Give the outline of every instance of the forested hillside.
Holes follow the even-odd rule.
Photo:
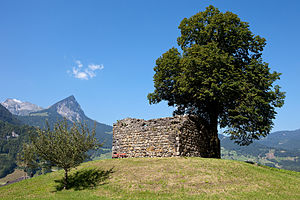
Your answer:
[[[259,143],[267,146],[272,147],[280,148],[295,151],[300,151],[300,129],[296,129],[298,130],[288,131],[278,131],[268,135],[267,137],[260,140]]]
[[[34,130],[34,128],[26,125],[21,126],[17,125],[14,125],[6,122],[0,121],[0,174],[0,178],[5,176],[10,173],[14,171],[14,170],[17,166],[16,161],[17,154],[22,148],[23,143],[28,141],[29,139],[29,132]]]
[[[218,135],[221,141],[221,153],[223,159],[227,159],[245,161],[253,161],[253,162],[268,166],[284,169],[292,170],[296,171],[300,171],[300,151],[293,149],[284,149],[277,145],[272,146],[268,146],[263,144],[259,141],[253,143],[248,146],[240,146],[236,144],[228,137],[222,135]],[[282,135],[281,141],[285,141],[288,139]],[[300,144],[296,145],[300,147]],[[271,135],[275,133],[271,133]]]
[[[7,123],[16,124],[20,124],[20,123],[6,108],[0,104],[0,121],[9,122]]]

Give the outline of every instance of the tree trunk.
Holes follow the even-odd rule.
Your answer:
[[[64,180],[65,178],[64,183],[64,189],[67,189],[68,187],[68,169],[64,169],[65,171],[65,176]]]
[[[221,152],[220,141],[218,137],[218,133],[217,124],[214,124],[214,126],[211,126],[208,131],[209,133],[209,138],[210,136],[209,140],[210,156],[212,158],[221,158]]]
[[[221,158],[221,154],[220,141],[218,137],[218,109],[216,105],[219,105],[217,104],[214,105],[216,106],[212,105],[212,110],[210,113],[210,118],[209,129],[210,143],[211,157],[214,158]]]
[[[197,125],[197,129],[200,131],[201,135],[201,139],[199,140],[203,141],[203,148],[201,151],[201,157],[212,158],[221,158],[221,154],[220,141],[218,137],[218,128],[217,130],[218,125],[216,116],[215,115],[215,120],[211,120],[210,123],[206,120],[200,117],[199,116],[195,118],[190,116],[191,117],[190,119],[194,121]]]
[[[207,149],[206,150],[206,157],[213,158],[221,158],[221,152],[220,141],[218,137],[218,110],[216,106],[214,105],[218,105],[215,103],[211,105],[211,109],[209,112],[209,118],[208,120],[202,119],[200,122],[204,128],[206,130],[203,130],[205,135],[204,137],[205,139],[206,145],[205,145]]]

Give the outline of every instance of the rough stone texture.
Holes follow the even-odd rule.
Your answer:
[[[113,154],[120,154],[125,153],[129,157],[163,157],[186,156],[209,157],[213,157],[210,146],[210,140],[209,136],[202,126],[193,118],[189,116],[177,116],[173,117],[163,118],[148,120],[128,118],[119,121],[113,125],[113,143],[112,150]]]

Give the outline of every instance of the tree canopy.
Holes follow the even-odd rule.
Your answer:
[[[60,121],[55,124],[52,131],[48,125],[48,128],[43,130],[41,129],[37,129],[37,134],[31,137],[31,144],[25,144],[23,148],[23,153],[21,157],[22,163],[26,166],[30,168],[36,168],[43,164],[54,166],[64,169],[65,173],[65,188],[69,187],[68,186],[68,172],[70,169],[79,165],[88,157],[87,152],[90,150],[95,149],[101,146],[95,138],[95,127],[91,132],[88,128],[86,124],[79,123],[79,124],[74,123],[69,129],[67,120],[65,119],[64,121]]]
[[[241,145],[248,145],[254,140],[266,135],[271,131],[276,113],[275,108],[283,105],[285,95],[274,82],[280,78],[280,73],[275,72],[271,72],[268,63],[262,61],[262,52],[266,44],[266,40],[262,37],[255,35],[250,31],[248,22],[242,22],[237,15],[231,12],[227,12],[223,13],[213,6],[208,6],[206,10],[195,15],[189,18],[184,18],[179,26],[181,32],[181,36],[177,40],[180,50],[173,47],[156,60],[154,80],[155,91],[147,95],[151,105],[164,100],[168,102],[168,105],[176,108],[173,114],[188,114],[197,115],[201,121],[212,133],[216,137],[218,127],[225,128],[226,132],[231,135],[231,138]]]

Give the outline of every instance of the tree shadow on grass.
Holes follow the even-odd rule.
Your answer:
[[[86,169],[75,172],[77,173],[71,174],[68,178],[68,185],[67,189],[82,190],[95,187],[99,185],[103,185],[105,184],[105,180],[108,179],[110,174],[113,173],[113,167],[109,170],[90,169]],[[56,187],[56,191],[60,191],[64,189],[64,178],[57,180],[54,181],[59,184]]]

